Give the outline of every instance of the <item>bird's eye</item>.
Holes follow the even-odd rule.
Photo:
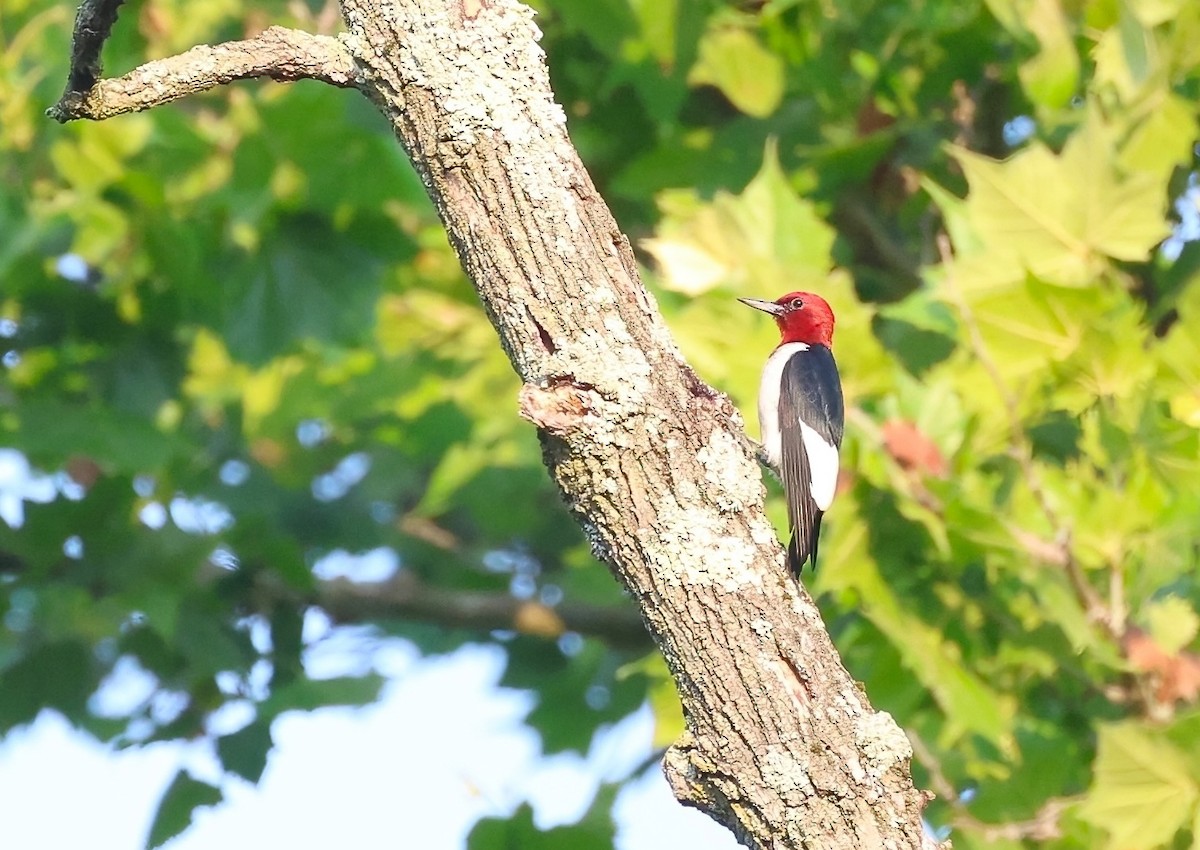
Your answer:
[[[801,298],[797,298],[790,301],[789,307],[794,310],[798,310],[803,308],[804,304]]]

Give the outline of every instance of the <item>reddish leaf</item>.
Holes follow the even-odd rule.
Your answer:
[[[91,489],[102,473],[100,466],[92,457],[84,455],[73,455],[66,460],[65,470],[72,480],[86,491]]]
[[[912,423],[900,420],[891,420],[883,425],[882,434],[885,449],[903,468],[940,477],[946,476],[949,466],[936,444]]]
[[[1170,667],[1164,676],[1159,689],[1159,698],[1164,701],[1173,701],[1194,702],[1200,695],[1200,657],[1190,653],[1184,653],[1174,658]]]
[[[1141,672],[1161,673],[1170,665],[1171,657],[1146,633],[1137,629],[1130,629],[1124,639],[1124,646],[1126,657],[1134,668]]]
[[[1200,656],[1190,653],[1171,654],[1164,651],[1149,634],[1133,628],[1124,639],[1125,654],[1132,666],[1140,672],[1150,674],[1156,683],[1156,698],[1163,703],[1173,703],[1177,701],[1194,702],[1200,695]]]

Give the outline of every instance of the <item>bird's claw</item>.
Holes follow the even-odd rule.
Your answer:
[[[743,444],[748,452],[753,455],[760,465],[765,467],[778,478],[779,474],[777,470],[767,454],[765,446],[742,433]]]

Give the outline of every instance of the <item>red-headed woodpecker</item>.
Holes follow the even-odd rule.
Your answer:
[[[798,577],[805,562],[811,559],[815,569],[820,524],[835,495],[839,469],[839,452],[844,430],[844,406],[840,379],[831,348],[835,319],[829,304],[820,296],[805,292],[791,292],[773,301],[742,298],[740,302],[773,315],[781,333],[781,342],[767,360],[760,386],[758,409],[765,460],[778,472],[784,488],[792,537],[788,546],[789,564]]]

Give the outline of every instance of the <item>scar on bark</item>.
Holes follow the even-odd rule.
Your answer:
[[[550,334],[542,324],[537,319],[532,311],[527,310],[530,319],[537,330],[540,342],[548,354],[553,354],[557,352],[558,348]]]
[[[576,382],[570,375],[556,375],[537,383],[527,383],[522,386],[519,395],[519,414],[539,428],[552,434],[561,435],[577,428],[593,413],[588,397],[595,387],[585,383]]]

